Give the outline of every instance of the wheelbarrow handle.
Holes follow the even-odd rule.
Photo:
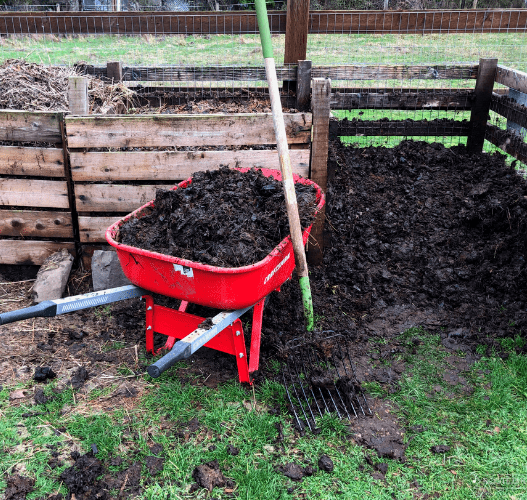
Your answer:
[[[0,314],[0,325],[35,317],[52,317],[71,312],[133,298],[148,294],[148,292],[134,285],[123,286],[60,299],[44,301],[39,304],[25,308]]]
[[[190,357],[192,353],[190,344],[185,342],[180,341],[175,344],[171,351],[147,368],[147,371],[150,376],[157,379],[162,373],[179,361]]]
[[[0,314],[0,325],[6,324],[31,318],[40,317],[54,317],[57,313],[57,304],[53,301],[44,301],[39,304],[25,308],[3,313]]]

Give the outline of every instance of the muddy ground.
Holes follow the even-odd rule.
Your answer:
[[[121,226],[119,234],[120,242],[132,246],[178,257],[196,262],[222,267],[238,267],[253,264],[265,258],[289,233],[289,227],[282,184],[273,177],[267,177],[255,169],[244,173],[224,167],[216,171],[199,172],[192,175],[192,182],[188,187],[175,190],[157,190],[153,209],[147,209],[138,217],[133,217]],[[316,207],[316,190],[310,185],[297,184],[296,189],[300,220],[303,230],[313,223]]]
[[[318,332],[311,336],[315,344],[330,333],[345,336],[359,381],[376,381],[390,391],[397,391],[397,381],[408,369],[394,354],[413,351],[413,340],[402,342],[399,333],[419,325],[442,336],[443,349],[452,351],[445,367],[444,382],[471,390],[463,376],[477,357],[475,346],[482,344],[499,351],[498,338],[519,335],[526,330],[527,290],[525,259],[527,204],[527,183],[498,155],[469,155],[463,147],[445,148],[440,145],[407,141],[392,149],[331,146],[329,161],[330,173],[326,215],[329,242],[322,267],[310,269]],[[116,371],[118,364],[141,376],[145,367],[134,354],[144,349],[144,305],[136,300],[116,304],[103,313],[89,310],[53,319],[38,319],[1,327],[0,378],[8,384],[31,378],[36,366],[50,366],[57,375],[59,387],[79,384],[76,395],[80,405],[88,405],[87,393],[94,388],[120,383],[112,393],[94,403],[106,411],[137,405],[148,384],[140,378],[125,378]],[[264,312],[261,365],[255,384],[271,375],[270,360],[286,360],[291,339],[306,340],[299,288],[294,278],[271,296]],[[368,397],[374,417],[352,419],[349,437],[366,448],[365,464],[371,454],[405,461],[404,433],[420,431],[404,428],[386,401]],[[185,383],[204,383],[211,388],[237,376],[235,361],[230,356],[203,349],[193,356],[191,368],[183,374]],[[27,306],[31,282],[8,284],[13,281],[30,278],[32,271],[16,275],[10,270],[1,268],[2,311]],[[70,295],[90,290],[90,275],[77,270],[69,282]],[[108,464],[95,464],[103,493],[110,479],[106,473]],[[18,395],[13,404],[39,397],[33,390]],[[12,479],[13,491],[31,488],[31,483]],[[377,475],[384,475],[384,464],[375,464]],[[463,358],[453,355],[457,350],[466,353]],[[195,308],[189,311],[209,317]],[[119,341],[125,349],[113,349]],[[371,343],[372,339],[383,339],[383,343]],[[82,456],[74,456],[72,467]],[[152,457],[151,466],[159,465]]]

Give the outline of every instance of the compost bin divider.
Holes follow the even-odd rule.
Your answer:
[[[481,152],[483,149],[488,118],[490,109],[492,94],[496,74],[498,59],[480,59],[478,72],[478,76],[474,93],[475,97],[471,112],[470,123],[470,130],[467,141],[467,148],[472,152]]]
[[[36,112],[13,110],[0,110],[0,141],[7,141],[11,145],[0,145],[0,264],[22,264],[41,265],[50,254],[63,248],[74,250],[74,237],[70,203],[68,196],[67,175],[64,165],[64,152],[60,125],[64,114],[57,112]],[[29,147],[26,143],[34,144]],[[41,143],[51,144],[46,146]]]
[[[331,90],[331,79],[314,78],[312,82],[312,100],[313,126],[311,150],[310,177],[315,183],[319,185],[324,193],[327,189],[327,161],[329,145],[329,129]],[[310,264],[318,265],[322,264],[324,247],[323,234],[325,218],[325,208],[323,207],[319,213],[314,223],[308,243],[308,259]]]

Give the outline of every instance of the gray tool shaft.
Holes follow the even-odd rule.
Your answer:
[[[79,310],[137,297],[147,294],[148,292],[134,285],[129,285],[120,287],[55,300],[45,301],[33,306],[0,314],[0,325],[36,317],[50,317]]]
[[[152,378],[157,378],[165,371],[179,361],[188,358],[201,347],[230,325],[253,306],[233,311],[224,311],[215,316],[212,320],[213,326],[209,329],[199,327],[184,338],[176,343],[170,352],[148,367],[147,371]]]

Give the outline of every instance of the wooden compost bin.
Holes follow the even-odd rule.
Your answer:
[[[62,140],[61,126],[62,114],[53,112],[35,112],[0,110],[0,141],[10,145],[0,145],[0,264],[34,264],[39,265],[52,253],[62,248],[74,251],[74,236]]]
[[[78,215],[79,233],[86,265],[95,248],[103,248],[105,229],[119,218],[153,199],[157,188],[171,188],[175,183],[187,178],[195,171],[217,169],[221,166],[237,167],[278,168],[277,150],[208,150],[208,147],[274,145],[275,139],[271,114],[234,114],[230,115],[152,115],[118,116],[66,116],[66,127],[75,197],[75,208]],[[312,116],[309,112],[284,115],[289,144],[299,148],[290,152],[294,172],[309,177],[310,148]],[[174,151],[174,146],[193,148],[188,151]]]

